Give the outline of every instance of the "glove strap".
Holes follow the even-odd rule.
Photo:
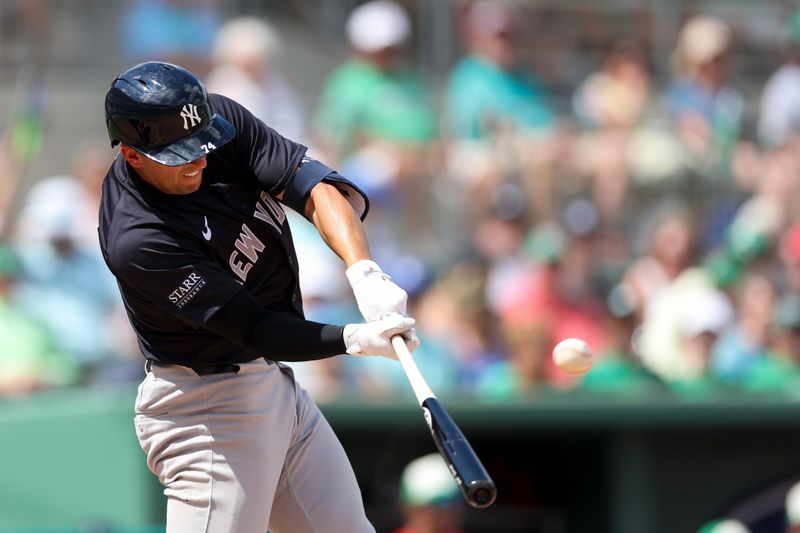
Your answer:
[[[375,273],[381,273],[388,279],[392,279],[383,272],[378,264],[371,260],[364,260],[359,260],[348,268],[345,272],[347,278],[351,286],[352,287],[368,276]]]

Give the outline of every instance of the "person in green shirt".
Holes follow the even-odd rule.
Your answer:
[[[576,390],[593,394],[611,395],[621,397],[649,397],[655,394],[664,396],[667,392],[666,383],[644,365],[634,349],[634,341],[639,323],[635,310],[633,293],[624,284],[617,284],[609,293],[606,299],[606,312],[603,324],[609,336],[609,342],[598,354],[591,370],[582,376],[576,385]]]
[[[406,48],[411,35],[411,23],[408,13],[395,2],[388,0],[372,0],[356,8],[347,18],[346,33],[352,50],[350,58],[333,70],[325,80],[312,126],[313,150],[320,150],[322,158],[335,164],[362,187],[371,198],[370,215],[373,224],[370,239],[387,243],[386,249],[376,251],[388,265],[400,254],[424,255],[438,248],[437,237],[431,229],[438,214],[430,193],[432,168],[438,154],[438,118],[429,87],[416,68],[406,60]],[[414,217],[407,215],[413,209]]]
[[[423,145],[437,137],[437,119],[432,103],[432,96],[429,89],[417,71],[404,61],[404,49],[411,35],[411,25],[408,14],[396,3],[385,0],[375,0],[358,7],[349,16],[346,28],[348,39],[353,51],[352,57],[335,69],[325,81],[314,126],[317,141],[334,159],[341,160],[375,141],[386,141],[401,145]]]
[[[744,392],[758,395],[779,396],[794,398],[800,397],[800,294],[788,293],[779,298],[770,327],[769,339],[765,356],[754,361],[742,377],[740,385]]]
[[[13,287],[18,265],[16,257],[11,248],[0,243],[0,397],[17,395],[73,383],[77,377],[76,369],[67,357],[57,347],[49,333],[43,326],[16,310],[8,301],[8,296]]]
[[[697,533],[749,533],[750,529],[742,522],[736,519],[730,518],[723,518],[719,519],[715,519],[705,523],[700,527]]]
[[[550,94],[532,71],[522,66],[519,56],[519,29],[516,23],[519,14],[503,3],[493,2],[478,2],[471,9],[466,19],[467,54],[456,63],[450,73],[446,89],[445,123],[449,134],[458,139],[480,140],[492,137],[502,129],[510,129],[520,133],[529,133],[551,129],[556,123]]]
[[[443,125],[448,173],[468,188],[470,195],[479,202],[472,208],[479,214],[486,208],[479,199],[491,197],[498,188],[504,185],[516,188],[525,202],[525,212],[538,222],[552,220],[557,217],[556,185],[559,168],[564,162],[559,156],[568,148],[567,139],[558,123],[551,95],[529,66],[524,64],[518,52],[523,46],[520,40],[524,35],[524,9],[516,9],[505,2],[481,1],[473,4],[467,12],[465,22],[466,54],[455,63],[448,76],[443,99]]]

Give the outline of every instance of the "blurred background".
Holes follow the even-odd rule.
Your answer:
[[[340,358],[294,365],[299,380],[321,405],[353,461],[371,519],[380,533],[682,533],[791,533],[800,527],[800,336],[800,4],[791,1],[693,0],[409,0],[365,2],[351,0],[0,0],[0,530],[4,533],[151,533],[163,531],[164,501],[133,434],[132,405],[144,365],[96,241],[99,188],[112,157],[103,122],[103,97],[114,75],[140,61],[155,59],[179,63],[201,76],[210,91],[233,96],[269,125],[360,185],[372,200],[367,226],[375,259],[408,293],[422,343],[415,360],[482,458],[501,491],[493,509],[465,509],[432,453],[435,449],[399,365],[379,358]],[[290,212],[301,265],[301,281],[308,318],[342,324],[359,318],[342,266],[306,221]],[[583,337],[597,354],[593,370],[578,377],[558,371],[549,356],[553,346],[565,337]]]

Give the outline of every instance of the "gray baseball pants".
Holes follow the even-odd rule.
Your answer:
[[[340,443],[314,402],[295,380],[291,370],[282,365],[257,359],[240,365],[240,372],[198,376],[193,370],[182,366],[153,364],[138,389],[134,419],[137,436],[147,458],[147,465],[164,486],[167,499],[167,533],[266,533],[268,528],[273,533],[375,533],[365,515],[361,495],[353,470]]]

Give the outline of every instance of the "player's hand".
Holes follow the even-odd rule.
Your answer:
[[[377,320],[390,314],[397,314],[406,315],[407,292],[394,283],[388,275],[384,273],[374,261],[368,260],[360,260],[346,270],[346,275],[351,286],[359,309],[365,319],[369,322]]]
[[[382,356],[397,360],[397,358],[391,343],[391,337],[395,335],[401,335],[404,339],[407,347],[411,353],[420,345],[414,327],[414,319],[398,314],[391,314],[379,320],[362,324],[349,324],[345,326],[343,336],[348,354],[360,356],[371,355]]]

